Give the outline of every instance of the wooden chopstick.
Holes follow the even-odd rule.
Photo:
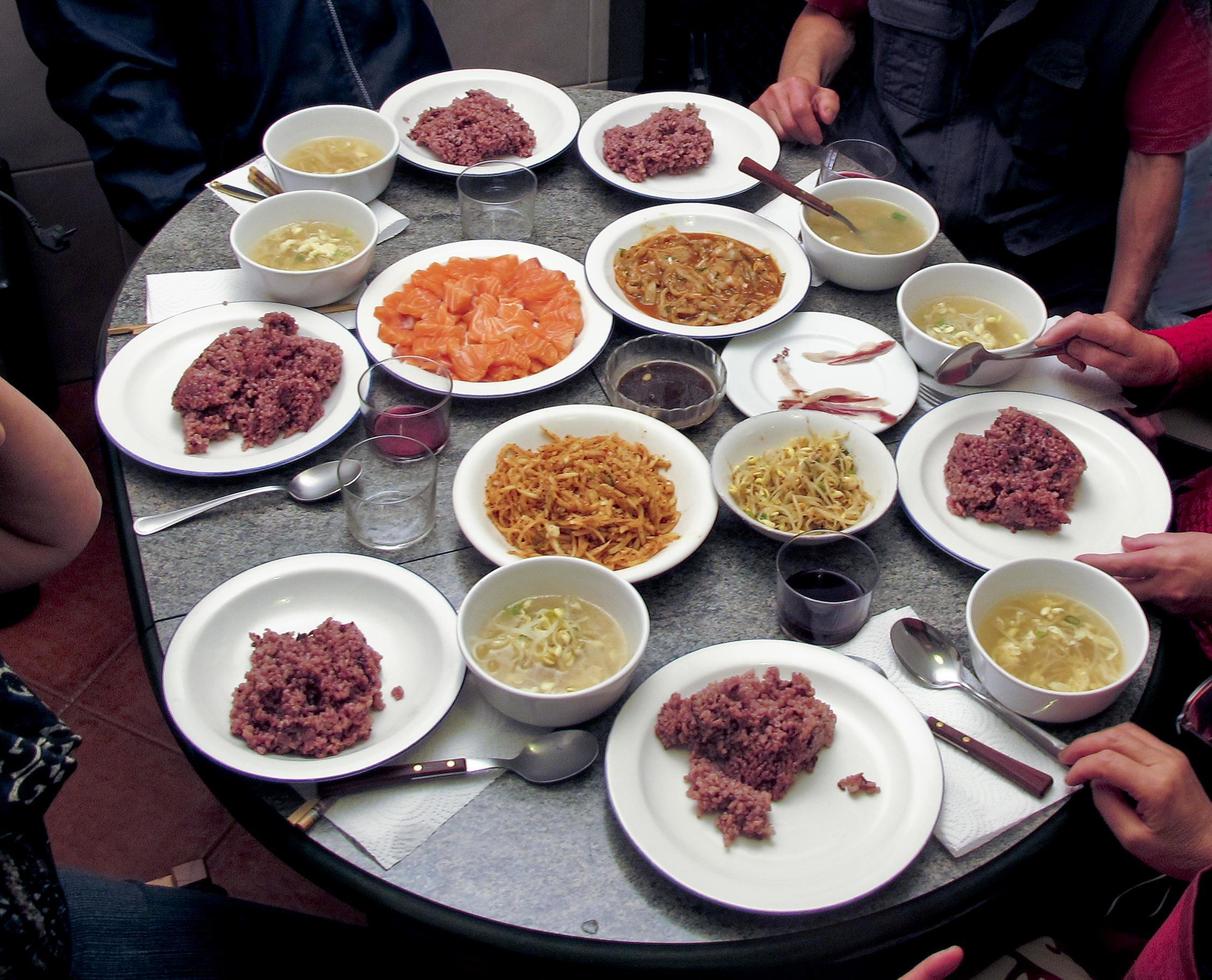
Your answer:
[[[265,199],[266,195],[239,187],[223,183],[216,180],[209,183],[208,187],[223,194],[248,202],[255,203]]]
[[[284,192],[282,187],[275,181],[266,175],[255,166],[250,166],[248,173],[248,179],[251,184],[259,190],[270,196],[278,195]]]
[[[334,799],[312,799],[305,802],[289,815],[287,819],[290,825],[305,832],[310,830],[334,801]]]
[[[156,324],[146,323],[124,323],[110,326],[107,332],[109,337],[128,335],[138,335]],[[346,312],[357,310],[357,302],[342,301],[314,308],[315,312],[323,314]]]

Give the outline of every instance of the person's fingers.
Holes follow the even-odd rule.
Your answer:
[[[1082,334],[1084,326],[1094,318],[1088,314],[1076,312],[1063,318],[1044,331],[1034,342],[1037,347],[1066,342]]]
[[[1146,579],[1158,572],[1158,564],[1155,557],[1146,550],[1127,553],[1111,554],[1079,554],[1075,559],[1121,579]]]
[[[1116,374],[1117,369],[1122,369],[1125,365],[1124,355],[1096,342],[1080,337],[1071,339],[1068,343],[1067,353],[1088,365],[1103,371],[1117,381]]]
[[[1130,850],[1141,837],[1149,833],[1149,829],[1137,813],[1134,802],[1113,786],[1098,782],[1091,785],[1092,798],[1095,806],[1114,835]]]
[[[1112,749],[1104,749],[1078,759],[1066,773],[1065,780],[1068,785],[1074,786],[1098,780],[1108,783],[1137,800],[1148,799],[1151,792],[1156,792],[1157,775],[1150,767]]]
[[[749,106],[750,110],[756,114],[766,122],[774,132],[777,137],[781,140],[785,139],[785,135],[776,113],[770,108],[766,100],[766,96],[764,95]]]
[[[1086,365],[1066,352],[1057,355],[1058,359],[1067,366],[1079,372],[1083,372],[1086,368]]]
[[[953,946],[935,953],[928,957],[904,975],[900,980],[942,980],[952,974],[961,965],[964,953],[961,947]]]
[[[802,91],[801,86],[792,83],[800,80],[790,80],[781,83],[772,90],[773,102],[784,139],[804,142],[807,136],[802,126],[802,116],[813,117],[809,97]]]
[[[814,96],[818,90],[804,79],[794,78],[787,80],[785,92],[788,109],[793,124],[786,127],[788,133],[800,141],[816,144],[821,142],[822,134],[814,102]]]
[[[1085,735],[1074,740],[1057,757],[1063,764],[1072,765],[1081,758],[1103,750],[1114,751],[1142,764],[1154,763],[1164,754],[1165,745],[1145,730],[1131,723],[1125,723]]]
[[[1124,535],[1121,539],[1121,544],[1124,550],[1136,552],[1176,543],[1177,534],[1169,532],[1159,532],[1132,537]]]
[[[840,97],[836,91],[823,87],[818,89],[812,98],[815,114],[821,123],[828,125],[835,121],[840,110]]]

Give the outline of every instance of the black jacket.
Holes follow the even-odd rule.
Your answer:
[[[47,92],[54,110],[84,136],[100,182],[118,219],[139,242],[145,242],[209,180],[259,153],[261,134],[276,119],[298,108],[322,103],[347,103],[377,108],[390,93],[413,79],[451,67],[442,40],[422,0],[193,0],[186,4],[157,0],[17,0],[30,46],[49,69]]]

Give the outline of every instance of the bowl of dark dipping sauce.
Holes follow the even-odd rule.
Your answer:
[[[710,347],[696,340],[672,335],[653,334],[627,341],[612,353],[605,366],[605,388],[611,404],[659,419],[678,430],[701,424],[715,412],[725,394],[726,370],[718,354]]]

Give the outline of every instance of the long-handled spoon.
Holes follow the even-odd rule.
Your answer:
[[[290,824],[307,831],[337,798],[347,794],[413,780],[487,771],[496,768],[506,769],[533,783],[548,784],[571,778],[591,766],[598,756],[599,748],[596,737],[584,730],[564,730],[544,734],[528,742],[520,753],[511,758],[459,758],[385,766],[357,776],[322,783],[316,788],[320,798],[307,801],[288,817]]]
[[[133,530],[140,535],[149,535],[194,517],[221,505],[249,496],[275,491],[285,491],[295,500],[301,502],[314,502],[336,494],[342,488],[338,474],[339,460],[334,460],[311,467],[300,472],[285,485],[269,485],[241,491],[158,515],[142,516],[133,522]]]
[[[947,356],[940,364],[934,374],[935,379],[944,384],[954,385],[959,384],[971,377],[983,363],[991,361],[1005,361],[1053,356],[1062,353],[1066,349],[1067,343],[1053,344],[1013,353],[1001,353],[995,350],[989,350],[977,342],[971,342],[959,348]]]
[[[1066,747],[1066,743],[1005,707],[965,680],[961,672],[958,654],[955,647],[947,637],[929,624],[915,618],[903,618],[891,627],[891,641],[896,654],[907,670],[925,685],[936,689],[961,688],[995,713],[1012,728],[1041,750],[1055,758]]]
[[[822,214],[835,218],[843,223],[858,236],[862,232],[847,218],[832,205],[820,198],[800,188],[779,174],[764,167],[746,155],[738,165],[738,169],[744,173]]]

